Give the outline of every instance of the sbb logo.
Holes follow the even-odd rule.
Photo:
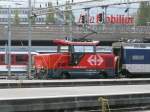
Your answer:
[[[93,66],[94,65],[101,65],[102,64],[104,60],[103,59],[100,55],[92,55],[87,59],[89,60],[87,60],[89,64]]]

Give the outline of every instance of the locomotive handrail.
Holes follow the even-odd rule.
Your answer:
[[[42,59],[43,57],[45,64],[46,62],[47,67],[46,65],[47,74],[48,72],[48,65],[42,55]],[[42,62],[43,62],[43,61],[42,60]]]

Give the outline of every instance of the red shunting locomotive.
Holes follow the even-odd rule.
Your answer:
[[[56,53],[46,54],[39,54],[34,56],[35,72],[36,70],[35,77],[39,79],[56,78],[70,79],[71,78],[111,78],[115,77],[115,56],[112,51],[112,48],[107,46],[98,46],[99,42],[98,41],[90,42],[74,42],[63,40],[53,40],[53,41],[57,46],[57,51]]]

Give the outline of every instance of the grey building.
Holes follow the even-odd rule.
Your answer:
[[[28,24],[28,8],[11,8],[11,20],[12,24],[14,24],[15,16],[16,11],[17,11],[19,19],[19,24]],[[8,10],[9,12],[8,8],[0,8],[0,24],[8,24]],[[61,12],[57,13],[54,14],[55,22],[56,23],[63,23],[64,20],[63,13]],[[35,19],[35,24],[46,24],[46,15],[39,15],[41,16],[37,16]],[[35,8],[34,10],[36,10]]]

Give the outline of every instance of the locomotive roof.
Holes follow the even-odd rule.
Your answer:
[[[91,46],[98,45],[99,43],[99,41],[85,42],[75,42],[64,40],[59,39],[55,39],[54,41],[53,39],[53,43],[57,45],[78,45]]]

